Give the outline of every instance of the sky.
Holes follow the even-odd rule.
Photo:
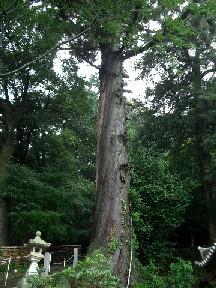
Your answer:
[[[124,67],[129,78],[124,79],[127,84],[127,88],[126,86],[125,89],[129,90],[133,93],[126,93],[125,91],[124,95],[128,98],[126,99],[131,99],[133,98],[138,99],[144,102],[145,94],[145,90],[147,86],[153,87],[153,83],[151,82],[147,82],[147,80],[139,80],[137,79],[139,75],[140,71],[136,70],[134,66],[135,66],[135,62],[137,59],[137,57],[133,57],[133,58],[126,60],[124,64]],[[79,68],[78,75],[84,77],[87,81],[93,75],[99,72],[98,71],[97,69],[84,62],[80,64],[79,63]],[[54,62],[55,63],[54,65],[56,72],[61,73],[61,59],[67,58],[70,56],[69,55],[68,51],[62,51],[57,54],[58,59],[57,57]]]
[[[155,84],[154,83],[159,81],[160,77],[156,71],[152,70],[152,74],[154,74],[154,82],[149,80],[139,80],[137,79],[139,75],[140,71],[138,71],[135,67],[135,61],[137,61],[138,60],[140,56],[136,56],[129,59],[124,62],[124,67],[126,70],[127,75],[128,73],[129,78],[125,78],[124,80],[127,84],[127,87],[124,88],[131,91],[133,93],[127,93],[123,94],[128,98],[126,99],[134,99],[132,98],[138,99],[144,102],[146,101],[145,98],[145,91],[147,87],[149,87],[153,88]],[[79,70],[78,74],[88,80],[91,76],[99,72],[98,71],[98,70],[88,64],[84,62],[79,65]],[[56,59],[55,68],[56,66],[57,71],[61,70],[61,58],[63,59],[64,57],[68,58],[69,56],[69,51],[67,50],[62,50],[57,53],[57,56],[59,59]],[[161,29],[161,25],[156,21],[150,20],[148,24],[148,28],[155,32]],[[96,61],[95,65],[100,65],[100,60],[98,55],[98,61]],[[142,44],[142,40],[140,44],[141,46]]]
[[[125,96],[130,99],[135,98],[144,99],[145,91],[146,84],[144,80],[136,80],[136,79],[139,75],[139,71],[135,70],[134,66],[134,62],[131,58],[130,60],[126,61],[124,65],[124,67],[126,70],[129,77],[124,79],[128,86],[124,88],[131,91],[133,93],[125,93]],[[79,71],[79,75],[85,77],[86,79],[90,78],[92,74],[94,74],[98,72],[95,68],[85,63],[81,63]]]

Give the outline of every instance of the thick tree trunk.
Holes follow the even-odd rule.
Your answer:
[[[125,102],[123,94],[122,67],[123,63],[120,52],[115,52],[107,47],[101,50],[102,56],[102,63],[100,73],[100,89],[99,112],[98,135],[97,160],[96,195],[96,202],[94,222],[94,233],[92,247],[95,249],[101,248],[106,253],[112,255],[112,272],[120,278],[120,282],[119,287],[127,287],[128,273],[130,261],[130,247],[131,232],[129,214],[129,203],[128,194],[130,179],[130,170],[127,157],[127,149],[126,144],[127,140],[125,122]]]
[[[6,203],[5,198],[4,200],[1,196],[0,198],[0,246],[8,245],[7,244],[7,225],[6,208]]]
[[[6,199],[2,196],[1,191],[2,193],[1,188],[5,179],[5,178],[7,171],[7,166],[13,154],[14,146],[14,136],[13,132],[8,135],[7,134],[7,139],[0,154],[0,204],[0,246],[7,245],[8,232],[7,229],[7,212],[6,210],[7,206]]]
[[[4,135],[4,142],[2,146],[1,148],[0,146],[0,246],[5,245],[7,245],[7,220],[6,209],[7,205],[6,200],[3,196],[2,198],[2,193],[1,189],[3,185],[7,171],[7,166],[10,162],[14,149],[15,138],[14,131],[14,125],[10,123],[11,122],[7,119],[5,126],[6,127]],[[13,121],[12,122],[16,121],[12,117]],[[4,121],[6,118],[5,116]]]

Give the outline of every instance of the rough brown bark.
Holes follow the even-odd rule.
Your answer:
[[[4,140],[2,146],[1,148],[0,146],[0,245],[7,245],[7,220],[6,209],[7,205],[6,201],[7,200],[2,197],[2,193],[1,189],[3,185],[7,171],[7,166],[10,161],[13,154],[15,141],[14,128],[14,126],[17,120],[13,115],[6,105],[0,107],[1,108],[0,112],[2,113],[4,122]]]
[[[8,245],[7,244],[7,225],[6,208],[6,203],[5,198],[4,200],[1,196],[0,198],[0,246]]]
[[[106,253],[110,254],[109,247],[110,243],[114,245],[115,249],[111,252],[112,258],[112,272],[120,277],[120,282],[119,287],[126,287],[128,272],[130,261],[130,242],[131,234],[129,214],[129,203],[128,194],[130,179],[130,170],[127,157],[127,149],[126,144],[127,140],[125,122],[125,101],[123,95],[123,90],[122,69],[123,61],[121,57],[121,53],[113,51],[107,47],[101,48],[102,58],[102,63],[100,73],[100,89],[98,135],[97,159],[96,196],[96,202],[94,222],[94,233],[92,246],[94,250],[100,248]]]

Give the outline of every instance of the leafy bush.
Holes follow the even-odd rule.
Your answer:
[[[42,274],[31,276],[27,277],[27,282],[30,286],[32,288],[66,288],[70,287],[70,285],[66,278],[61,273],[57,273],[50,276]]]
[[[165,279],[161,276],[159,275],[159,271],[157,267],[152,263],[148,264],[150,265],[144,266],[139,265],[138,283],[135,286],[135,288],[160,288],[165,287]]]
[[[191,263],[186,261],[181,260],[179,263],[173,263],[170,265],[170,269],[169,273],[167,277],[167,287],[180,288],[192,288],[195,283],[195,278],[193,275],[193,269]]]
[[[152,149],[147,149],[143,147],[138,147],[135,151],[131,151],[130,155],[131,159],[131,163],[133,170],[130,193],[134,229],[139,245],[139,254],[147,263],[153,260],[161,263],[161,265],[172,257],[171,249],[169,239],[175,229],[180,226],[184,218],[184,214],[191,200],[191,188],[192,184],[188,181],[182,181],[177,175],[170,172],[168,163],[165,157]]]
[[[152,263],[142,268],[139,275],[140,279],[136,285],[135,284],[135,288],[171,288],[169,287],[176,288],[193,288],[196,281],[195,278],[193,274],[193,269],[191,263],[186,261],[180,260],[180,261],[176,263],[172,263],[168,272],[166,275],[160,274],[160,272],[158,268]]]
[[[101,252],[95,251],[91,255],[87,257],[74,268],[70,267],[62,272],[67,278],[69,278],[72,284],[72,287],[77,288],[91,287],[106,288],[113,288],[117,287],[118,280],[117,277],[113,276],[110,271],[110,262]]]

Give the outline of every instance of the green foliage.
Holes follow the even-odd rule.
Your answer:
[[[209,285],[211,285],[208,287],[214,287],[212,288],[216,287],[216,280],[211,280],[213,281],[209,281]]]
[[[15,147],[9,172],[1,195],[7,197],[9,206],[8,210],[13,244],[26,242],[37,230],[41,230],[45,238],[53,243],[70,243],[70,242],[88,245],[92,219],[94,185],[93,181],[95,172],[96,126],[95,127],[96,107],[95,95],[85,89],[85,82],[76,75],[76,65],[70,61],[70,68],[67,72],[67,76],[62,81],[56,77],[50,77],[49,73],[46,74],[46,81],[40,80],[41,75],[31,75],[30,80],[29,94],[25,95],[28,100],[16,126],[15,137]],[[12,115],[17,115],[15,111],[19,111],[21,105],[14,99],[14,109]],[[40,81],[40,88],[35,91],[34,85],[38,86],[37,81]],[[19,82],[16,82],[18,90],[23,89]],[[8,83],[8,87],[13,84]]]
[[[178,174],[181,179],[186,179],[190,178],[190,181],[199,184],[191,190],[193,194],[193,200],[187,210],[185,227],[189,234],[194,236],[195,241],[200,241],[200,235],[204,235],[206,230],[209,229],[209,222],[214,227],[215,217],[215,202],[210,200],[214,198],[215,190],[215,177],[216,173],[215,150],[215,117],[216,113],[215,98],[215,79],[215,75],[210,73],[215,70],[215,55],[216,51],[215,46],[215,7],[213,8],[213,1],[190,2],[188,7],[190,14],[186,22],[187,29],[191,29],[192,33],[188,37],[187,46],[178,43],[178,37],[180,34],[180,41],[185,39],[174,27],[171,17],[165,20],[166,28],[178,32],[170,37],[171,41],[167,41],[167,46],[164,51],[156,49],[150,51],[144,56],[143,67],[143,75],[147,76],[151,74],[152,68],[156,68],[161,78],[154,88],[147,91],[148,103],[151,107],[149,112],[145,119],[142,129],[139,130],[139,138],[142,144],[149,147],[153,146],[167,154],[170,168]],[[179,28],[181,27],[184,34],[182,23],[179,23]],[[210,194],[206,198],[206,191]],[[211,236],[211,242],[215,236]]]
[[[108,244],[108,250],[110,254],[116,253],[114,252],[119,248],[120,244],[120,243],[117,239],[113,238]]]
[[[33,60],[55,45],[62,35],[62,28],[58,21],[56,21],[56,11],[50,7],[41,2],[37,5],[33,7],[24,1],[20,1],[20,3],[12,1],[3,1],[3,2],[0,8],[0,12],[2,16],[1,27],[1,53],[0,60],[1,64],[0,69],[0,74],[12,71],[19,68],[25,64]],[[38,76],[45,76],[45,70],[43,66],[51,67],[50,62],[46,60],[42,59],[43,60],[32,68],[32,74],[37,70]],[[16,79],[22,79],[23,74],[16,75]],[[54,54],[50,53],[46,58],[52,58]],[[13,77],[10,77],[11,82],[15,83]],[[28,74],[27,69],[23,69],[24,73]],[[51,73],[46,68],[46,70],[47,75]],[[12,44],[13,49],[10,48]]]
[[[196,280],[193,274],[193,269],[191,263],[186,261],[180,260],[180,261],[176,263],[171,263],[169,271],[165,274],[161,273],[159,269],[152,263],[142,268],[142,271],[140,271],[140,278],[139,283],[135,284],[134,288],[171,288],[169,287],[178,288],[184,288],[182,287],[191,288],[195,286]]]
[[[11,259],[11,260],[9,268],[9,275],[13,276],[22,274],[26,273],[26,272],[29,267],[29,260],[21,257],[20,259],[15,259],[17,258]],[[1,265],[0,266],[0,273],[2,273],[5,275],[6,275],[8,268],[8,259],[6,262],[2,261]],[[3,250],[0,255],[2,259],[6,258],[4,256]]]
[[[42,274],[27,277],[27,282],[30,286],[32,288],[69,288],[70,286],[70,285],[67,280],[61,273],[57,273],[50,276],[46,275]]]
[[[69,278],[74,288],[96,287],[107,288],[116,288],[118,283],[117,277],[113,276],[110,271],[110,260],[103,255],[100,251],[94,251],[91,255],[87,256],[84,260],[78,263],[78,265],[73,268],[68,268],[62,272],[67,278]]]
[[[92,213],[94,189],[92,183],[84,179],[77,177],[77,172],[73,173],[72,162],[70,169],[62,170],[58,170],[58,167],[49,167],[42,172],[35,172],[24,166],[12,164],[9,168],[9,172],[4,187],[4,194],[10,202],[10,210],[9,210],[11,229],[14,243],[24,243],[35,234],[35,231],[40,230],[43,234],[45,239],[53,243],[75,243],[87,241],[89,236],[92,218]]]
[[[152,150],[140,147],[130,154],[133,170],[130,194],[131,199],[134,230],[139,243],[139,251],[146,261],[152,260],[156,260],[160,262],[172,255],[171,245],[168,240],[173,231],[182,223],[185,210],[189,204],[191,199],[190,190],[190,182],[186,181],[181,181],[177,175],[171,173],[167,162],[161,155]]]
[[[165,280],[163,276],[159,275],[159,271],[158,270],[153,264],[149,264],[148,266],[144,267],[142,272],[143,274],[143,278],[141,283],[135,284],[135,288],[165,288]]]
[[[193,269],[191,263],[182,260],[178,262],[180,263],[172,263],[170,266],[170,270],[168,274],[167,281],[168,284],[167,285],[168,287],[189,288],[193,287],[195,283],[195,279],[193,275]]]
[[[13,128],[17,133],[16,146],[13,162],[26,164],[37,172],[28,171],[16,166],[17,173],[10,172],[3,193],[11,202],[10,212],[14,233],[21,233],[22,229],[30,222],[32,226],[29,231],[37,224],[43,226],[47,223],[50,228],[47,235],[50,239],[55,230],[59,241],[66,240],[66,233],[71,241],[77,235],[76,224],[86,232],[85,219],[89,219],[92,206],[93,184],[83,178],[94,179],[94,153],[91,149],[95,142],[95,130],[91,124],[94,118],[84,113],[90,107],[88,99],[80,88],[80,78],[72,82],[73,74],[67,79],[71,84],[70,89],[62,84],[60,90],[50,88],[58,85],[51,70],[52,62],[45,59],[38,64],[15,77],[2,82],[3,103],[9,102],[12,109],[12,117],[18,121]],[[13,70],[38,56],[38,50],[42,53],[55,44],[62,35],[62,22],[56,21],[59,17],[64,19],[70,36],[91,26],[91,30],[76,41],[72,41],[71,46],[77,55],[83,58],[94,59],[96,48],[106,46],[125,55],[128,50],[140,51],[138,44],[143,40],[142,47],[147,43],[154,44],[155,39],[159,44],[164,40],[169,40],[164,53],[170,52],[163,63],[164,67],[170,61],[175,75],[182,77],[178,70],[178,61],[173,56],[176,46],[186,50],[189,46],[185,39],[195,37],[185,19],[175,17],[186,11],[183,0],[161,1],[143,1],[139,0],[127,1],[94,1],[44,1],[34,7],[27,5],[23,1],[19,7],[16,1],[3,1],[1,15],[4,15],[2,33],[1,70]],[[131,193],[134,223],[142,248],[147,247],[143,244],[152,243],[154,252],[163,246],[161,240],[166,238],[182,222],[182,215],[189,202],[189,185],[180,181],[178,177],[169,172],[163,157],[154,156],[145,158],[146,150],[131,154],[134,161],[134,172]],[[213,6],[213,0],[202,3],[193,3],[189,7],[193,13],[199,9],[199,15],[205,15]],[[150,18],[162,27],[156,38],[148,25]],[[172,89],[164,96],[159,87],[155,94],[170,100],[171,96],[176,96]],[[202,144],[213,143],[213,138],[207,136]],[[192,106],[186,105],[184,110],[179,109],[180,116]],[[15,4],[13,16],[7,8]],[[14,116],[22,114],[26,117],[17,120]],[[182,105],[181,101],[176,101],[171,107]],[[74,235],[68,234],[72,222]],[[188,152],[188,137],[183,143]],[[10,104],[8,90],[14,99]],[[27,157],[18,153],[23,151],[25,147]],[[208,172],[214,166],[215,162],[208,166]],[[85,47],[90,44],[90,50],[86,52]],[[205,173],[206,178],[212,176],[211,173]],[[56,4],[58,8],[48,4],[50,2]],[[210,151],[215,156],[214,146]],[[201,120],[203,113],[197,113]],[[23,132],[23,137],[18,136],[19,132]],[[89,117],[76,117],[82,114]],[[155,236],[154,232],[163,230]],[[4,134],[0,139],[4,143]],[[194,73],[194,68],[188,70]],[[38,91],[42,86],[44,91]],[[81,146],[82,152],[77,152]],[[172,72],[169,76],[173,80]],[[210,46],[207,40],[205,45]],[[191,16],[190,23],[194,20]],[[148,61],[148,55],[144,54]],[[6,122],[6,116],[2,123]],[[170,141],[172,145],[176,141]],[[17,238],[22,236],[17,234]]]

